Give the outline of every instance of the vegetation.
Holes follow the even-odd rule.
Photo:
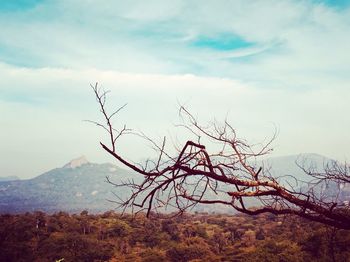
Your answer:
[[[18,215],[0,215],[0,261],[152,261],[305,261],[350,261],[350,231],[338,229],[295,217],[286,216],[284,217],[266,213],[255,216],[239,215],[233,216],[213,214],[186,214],[168,219],[152,213],[148,219],[144,213],[140,213],[136,216],[118,214],[111,211],[97,215],[85,211],[78,215],[71,215],[65,212],[61,212],[50,215],[40,212],[22,214]]]

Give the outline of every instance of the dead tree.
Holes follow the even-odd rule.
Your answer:
[[[326,200],[316,194],[311,190],[304,190],[281,183],[269,173],[268,169],[264,168],[259,159],[271,151],[270,145],[274,138],[259,147],[253,146],[238,137],[234,128],[226,121],[222,124],[213,123],[208,126],[203,126],[199,124],[194,116],[182,106],[179,111],[185,120],[182,126],[193,134],[194,139],[188,141],[173,154],[166,152],[166,138],[159,144],[141,134],[136,134],[124,126],[120,131],[114,128],[111,120],[124,106],[111,114],[106,113],[106,92],[96,85],[92,87],[104,119],[104,123],[91,121],[107,131],[110,142],[109,146],[101,142],[102,148],[127,167],[143,177],[143,182],[125,181],[114,185],[118,187],[128,187],[132,191],[127,199],[122,200],[118,203],[125,208],[129,207],[147,211],[147,216],[152,211],[156,211],[160,208],[169,207],[175,208],[180,213],[198,204],[220,204],[228,206],[240,212],[251,215],[255,215],[268,212],[274,214],[296,215],[317,222],[343,229],[350,229],[350,211],[348,206],[341,205],[336,199]],[[156,160],[149,160],[143,165],[137,165],[123,157],[120,151],[118,152],[116,144],[123,135],[142,135],[158,150],[158,156]],[[335,164],[326,168],[324,173],[315,173],[310,170],[304,169],[318,181],[334,181],[338,183],[349,183],[350,179],[347,167]],[[215,144],[217,150],[210,152],[202,141],[207,145]],[[248,204],[252,198],[255,202],[254,207]]]

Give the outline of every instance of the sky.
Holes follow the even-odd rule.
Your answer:
[[[180,105],[185,105],[204,125],[214,119],[221,121],[227,119],[236,128],[238,135],[252,143],[264,142],[277,131],[277,136],[272,145],[274,150],[271,156],[277,156],[304,153],[316,153],[342,161],[350,161],[350,116],[350,0],[335,1],[327,0],[292,1],[268,0],[255,1],[235,0],[230,1],[154,0],[145,1],[39,0],[6,0],[0,2],[0,176],[16,175],[22,178],[30,178],[56,167],[62,166],[71,159],[84,155],[92,162],[116,162],[99,147],[99,141],[108,141],[105,133],[97,127],[82,120],[102,120],[90,85],[98,82],[101,87],[111,91],[108,97],[108,109],[112,111],[127,102],[127,107],[118,114],[114,123],[116,127],[126,125],[134,130],[141,131],[156,141],[167,135],[170,145],[184,143],[190,136],[176,126],[181,122],[178,111]],[[123,156],[137,162],[153,154],[150,144],[135,137],[127,137],[121,140],[117,147]]]

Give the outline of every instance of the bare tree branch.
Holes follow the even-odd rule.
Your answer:
[[[93,121],[89,121],[106,130],[109,136],[110,145],[108,146],[101,142],[102,148],[120,162],[135,172],[143,176],[144,180],[140,183],[129,181],[114,185],[118,187],[123,186],[132,189],[131,195],[125,200],[118,199],[122,207],[137,207],[141,210],[147,210],[147,216],[153,210],[169,206],[177,209],[180,213],[199,204],[220,204],[228,206],[240,212],[252,215],[269,212],[275,214],[297,215],[315,221],[339,228],[350,229],[350,213],[349,206],[342,205],[337,198],[329,200],[324,196],[316,195],[316,187],[311,186],[323,182],[350,183],[349,165],[342,166],[335,162],[324,167],[324,173],[302,167],[305,172],[315,179],[306,191],[301,188],[294,188],[287,183],[283,185],[270,175],[269,171],[258,160],[272,151],[271,145],[276,134],[264,144],[258,145],[250,145],[247,141],[238,138],[236,130],[226,121],[222,124],[215,122],[207,126],[200,125],[196,118],[184,107],[180,107],[179,113],[185,122],[181,126],[190,131],[195,137],[196,141],[188,140],[184,145],[179,147],[175,155],[166,152],[166,137],[159,145],[151,139],[141,133],[137,135],[149,141],[158,153],[157,159],[153,161],[149,160],[144,165],[139,166],[127,160],[116,151],[116,143],[124,134],[131,134],[131,130],[124,125],[120,131],[113,128],[111,120],[125,105],[109,115],[105,108],[107,92],[99,88],[97,84],[92,87],[106,124]],[[219,145],[219,149],[209,152],[203,141],[208,145]],[[253,208],[249,203],[250,198],[260,203]]]

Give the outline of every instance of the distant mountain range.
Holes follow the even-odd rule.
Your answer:
[[[10,181],[19,180],[19,177],[15,176],[8,176],[4,177],[0,177],[0,182],[6,181]]]
[[[123,197],[129,196],[130,190],[126,188],[116,187],[107,182],[106,176],[115,182],[125,181],[132,179],[141,181],[143,177],[132,172],[120,168],[110,163],[102,164],[96,164],[88,162],[84,156],[71,161],[62,167],[54,169],[34,178],[26,180],[19,180],[15,177],[7,177],[5,181],[0,179],[0,213],[20,213],[30,211],[40,210],[51,213],[58,211],[64,211],[75,213],[85,210],[96,213],[102,212],[116,208],[117,204],[113,202],[117,200],[116,195]],[[330,160],[322,156],[314,154],[297,155],[273,158],[264,161],[264,166],[271,166],[270,172],[275,176],[285,176],[288,182],[290,174],[300,180],[309,181],[310,179],[295,163],[305,160],[305,165],[321,168]],[[223,208],[222,206],[204,205],[199,205],[192,211],[211,212],[224,212],[229,213],[234,211],[229,208]],[[350,188],[347,187],[342,190],[343,197],[350,199]],[[292,184],[294,180],[290,179],[289,183]]]
[[[100,212],[113,209],[117,205],[107,200],[116,200],[115,191],[119,195],[124,195],[128,194],[127,189],[116,188],[106,181],[106,176],[111,177],[112,180],[120,178],[124,180],[139,178],[134,174],[109,163],[103,164],[97,164],[89,163],[84,157],[72,160],[61,168],[57,168],[31,179],[0,182],[0,213],[8,212],[15,213],[38,210],[42,210],[48,212],[53,212],[61,210],[69,212],[78,212],[86,209],[92,212]]]

